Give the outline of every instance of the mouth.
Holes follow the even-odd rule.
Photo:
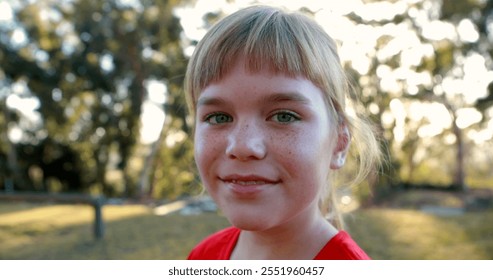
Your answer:
[[[224,180],[224,182],[235,184],[243,186],[247,186],[254,185],[252,186],[259,185],[271,184],[271,182],[261,180],[247,181],[237,180],[233,179],[235,180]]]
[[[233,174],[235,175],[229,175],[221,177],[219,177],[220,180],[224,182],[229,183],[247,186],[248,185],[261,185],[272,184],[276,184],[280,182],[280,180],[272,179],[266,177],[255,175],[239,175]]]
[[[235,193],[241,195],[252,195],[260,192],[267,188],[267,187],[275,185],[280,183],[280,180],[274,180],[267,178],[258,176],[254,176],[250,175],[246,176],[232,175],[233,176],[220,177],[219,179],[224,182],[229,189]]]

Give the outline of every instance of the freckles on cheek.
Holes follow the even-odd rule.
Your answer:
[[[307,133],[300,135],[286,135],[286,139],[290,139],[286,143],[285,153],[285,157],[292,160],[296,162],[302,161],[308,164],[320,163],[320,161],[327,153],[325,145],[321,142],[319,137],[314,133],[307,132]]]
[[[218,158],[219,148],[218,139],[214,139],[217,137],[206,136],[208,135],[202,135],[198,134],[195,139],[195,145],[194,152],[196,164],[197,164],[200,172],[206,172],[208,167]]]
[[[274,150],[276,148],[282,157],[284,162],[290,163],[290,166],[294,165],[305,155],[303,150],[305,148],[299,145],[303,143],[300,143],[298,137],[292,134],[288,133],[282,136],[283,142],[275,144]]]

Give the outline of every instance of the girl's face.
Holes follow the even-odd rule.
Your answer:
[[[341,166],[341,156],[345,156],[345,147],[338,149],[337,125],[329,118],[322,91],[311,82],[303,78],[295,78],[274,74],[266,70],[253,74],[245,71],[244,63],[241,59],[226,77],[218,82],[211,84],[202,91],[197,101],[197,113],[195,137],[195,158],[204,186],[231,223],[241,229],[259,231],[271,229],[319,216],[318,202],[323,188],[326,188],[328,172]]]

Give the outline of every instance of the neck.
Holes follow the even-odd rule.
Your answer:
[[[326,244],[338,231],[326,220],[320,214],[310,219],[303,219],[300,221],[292,221],[278,227],[262,231],[242,231],[236,246],[231,257],[233,259],[313,259]]]

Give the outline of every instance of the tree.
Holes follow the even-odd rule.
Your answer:
[[[148,94],[146,84],[150,80],[158,80],[167,87],[167,103],[162,105],[170,121],[163,134],[167,135],[181,118],[181,129],[186,131],[184,103],[181,91],[181,85],[187,58],[182,55],[180,22],[173,14],[173,7],[178,6],[178,1],[135,1],[131,2],[86,0],[64,1],[45,0],[41,1],[22,1],[20,7],[14,7],[14,20],[0,27],[8,35],[0,38],[0,57],[1,73],[5,76],[4,83],[11,89],[23,83],[26,89],[22,95],[39,101],[37,125],[33,127],[24,126],[4,118],[2,134],[7,136],[6,126],[14,126],[24,131],[18,143],[37,145],[49,137],[56,147],[66,146],[75,151],[75,164],[81,166],[81,189],[87,192],[99,192],[109,195],[133,195],[144,192],[137,182],[142,166],[129,165],[135,154],[139,139],[139,123],[142,105]],[[124,178],[123,189],[108,181],[108,170],[117,169]],[[28,169],[33,166],[42,166],[40,158],[33,158],[30,162],[19,168]],[[9,137],[3,137],[2,153],[8,150],[8,145],[13,144]],[[6,107],[7,110],[17,115],[22,114],[22,110]],[[0,97],[4,99],[19,93],[11,91]],[[15,41],[19,34],[24,34],[25,40]],[[77,190],[80,186],[68,186],[68,190]]]
[[[409,174],[401,179],[415,181],[415,167],[419,164],[431,164],[431,159],[421,159],[423,163],[418,163],[416,153],[432,147],[444,157],[449,153],[445,139],[455,145],[455,160],[451,164],[455,165],[450,174],[450,185],[462,190],[466,189],[466,172],[465,168],[466,146],[464,130],[475,128],[480,129],[481,123],[462,124],[466,112],[477,112],[474,108],[482,108],[482,122],[492,116],[484,113],[491,104],[488,100],[489,96],[481,97],[481,92],[486,93],[487,79],[493,80],[491,76],[493,50],[492,37],[487,26],[492,14],[492,1],[415,1],[411,3],[380,1],[376,2],[368,1],[365,9],[360,9],[347,15],[357,30],[366,30],[371,35],[358,33],[365,38],[359,40],[374,40],[374,49],[365,52],[370,62],[366,69],[349,64],[354,77],[362,86],[361,91],[364,107],[385,130],[386,140],[391,143],[394,159],[399,158],[400,168],[407,168]],[[419,120],[415,118],[417,111],[410,111],[414,104],[430,105],[439,110],[433,113],[448,112],[448,125],[438,126],[431,122],[433,117],[423,115]],[[390,11],[387,15],[377,16],[366,12],[377,8]],[[392,102],[401,104],[399,112],[391,112],[389,108]],[[415,131],[404,131],[404,126],[415,127]],[[466,83],[475,85],[474,91],[466,87]],[[479,73],[481,78],[473,77]],[[442,145],[433,145],[439,141]],[[428,181],[434,178],[423,178]]]

